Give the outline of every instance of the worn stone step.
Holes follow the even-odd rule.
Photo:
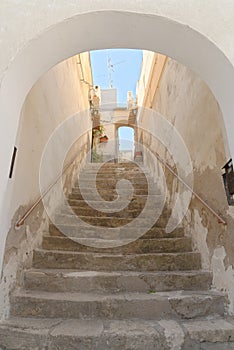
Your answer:
[[[121,239],[144,238],[163,238],[184,237],[184,228],[176,228],[173,232],[167,233],[164,228],[158,227],[153,227],[144,234],[144,228],[132,228],[118,227],[116,235],[110,234],[110,228],[102,228],[101,234],[95,230],[94,226],[90,227],[70,225],[59,225],[49,224],[49,231],[50,235],[55,236],[64,236],[64,233],[68,233],[69,237],[90,238],[95,238],[110,239],[110,235],[114,239]]]
[[[54,219],[56,224],[61,225],[81,225],[82,221],[91,225],[96,226],[110,227],[114,228],[123,226],[133,222],[135,227],[155,227],[153,226],[161,227],[165,227],[167,222],[168,222],[169,216],[165,215],[165,216],[156,221],[152,225],[152,219],[145,217],[140,218],[139,216],[135,218],[123,217],[104,217],[87,216],[62,214],[56,214]],[[80,219],[79,222],[76,220]]]
[[[85,173],[85,176],[80,178],[79,179],[75,185],[74,188],[85,187],[92,187],[94,182],[97,188],[106,188],[106,186],[110,187],[111,188],[115,188],[117,183],[119,179],[111,177],[107,178],[101,178],[99,175],[95,180],[95,182],[88,177],[87,177]],[[150,186],[158,187],[157,184],[150,180],[143,178],[139,178],[139,180],[136,176],[136,178],[131,179],[130,183],[136,188],[144,188]]]
[[[131,218],[138,217],[142,211],[144,207],[136,209],[128,209],[128,207],[121,210],[120,211],[108,212],[103,211],[94,209],[94,208],[88,205],[86,207],[72,206],[68,206],[62,205],[64,206],[59,207],[57,211],[58,214],[69,214],[73,213],[80,216],[84,216],[105,217],[119,217],[126,218],[124,217]],[[147,210],[144,214],[145,217],[151,216],[155,216],[159,213],[158,212],[156,208],[154,209],[147,209]],[[163,217],[168,218],[170,214],[169,211],[163,211],[160,217]],[[100,209],[101,207],[101,202],[100,204]]]
[[[147,171],[148,173],[148,169],[144,166],[141,164],[128,164],[124,165],[123,163],[121,164],[113,164],[115,163],[109,164],[93,163],[93,164],[85,166],[81,171],[93,171],[98,170],[103,171],[107,171],[109,170],[114,172],[115,171],[124,171],[122,170],[131,171]]]
[[[120,162],[116,163],[112,162],[106,162],[104,163],[87,163],[83,169],[83,170],[100,168],[101,166],[101,169],[125,169],[123,168],[129,169],[133,168],[134,169],[140,169],[144,168],[141,164],[134,162]]]
[[[113,212],[111,208],[101,208],[101,210],[97,210],[90,206],[89,205],[81,207],[77,206],[64,205],[60,207],[57,210],[56,214],[68,215],[72,215],[74,214],[79,216],[98,217],[103,218],[101,217],[106,217],[131,218],[135,218],[139,216],[141,213],[141,216],[146,218],[154,216],[159,216],[160,219],[165,219],[165,220],[169,218],[171,214],[168,210],[164,210],[160,211],[157,208],[153,209],[148,209],[143,212],[144,207],[136,209],[130,209],[127,207],[121,210]],[[109,213],[107,210],[109,209]]]
[[[90,187],[80,187],[82,188],[74,187],[72,190],[71,195],[80,195],[80,194],[84,195],[88,195],[93,194],[94,190],[95,188],[101,196],[112,195],[118,195],[116,187],[112,188],[111,187],[107,188],[107,186],[103,188],[98,188],[97,186],[94,186]],[[138,187],[133,188],[133,195],[148,195],[148,186],[143,186],[142,184],[142,186],[138,188]],[[155,195],[159,195],[161,196],[162,194],[159,189],[156,187],[151,189],[151,193],[149,194]],[[125,195],[126,189],[126,187],[124,188],[121,187],[119,192],[121,195]]]
[[[125,271],[115,272],[93,271],[88,271],[44,269],[31,269],[24,272],[24,289],[38,290],[52,292],[83,292],[81,293],[97,292],[101,293],[106,292],[112,293],[127,292],[144,292],[149,293],[165,291],[186,290],[207,290],[210,288],[212,281],[212,276],[211,272],[198,270],[199,271],[143,272],[131,272]]]
[[[141,350],[145,348],[148,350],[167,350],[171,349],[192,350],[234,350],[234,330],[233,321],[228,318],[217,317],[211,320],[204,319],[187,321],[179,320],[119,320],[87,319],[83,320],[77,319],[66,320],[62,319],[51,319],[11,317],[11,318],[0,323],[0,346],[5,350],[62,350],[67,349],[71,350],[75,349],[84,350],[101,350],[110,349],[121,350],[125,349],[130,350]]]
[[[171,349],[192,350],[234,350],[234,328],[233,321],[228,318],[217,317],[210,320],[205,319],[188,321],[178,320],[121,320],[87,319],[83,320],[77,319],[66,320],[62,319],[30,318],[11,317],[11,318],[0,323],[0,346],[5,350],[62,350],[66,349],[71,350],[104,350],[108,349],[119,350],[140,350],[144,349],[151,350],[167,350]]]
[[[108,320],[98,319],[88,320],[70,319],[72,320],[56,319],[20,318],[12,317],[8,320],[0,323],[0,346],[5,350],[99,350],[113,349],[118,350],[142,350],[142,345],[147,346],[147,350],[168,350],[166,339],[163,339],[159,331],[160,327],[155,321],[135,320]]]
[[[33,258],[33,267],[38,268],[56,268],[54,269],[63,268],[84,270],[123,271],[154,271],[193,270],[197,270],[201,268],[201,261],[200,254],[196,252],[170,253],[133,254],[120,254],[88,253],[65,251],[38,249],[34,251]]]
[[[143,196],[139,196],[132,199],[130,199],[128,206],[127,204],[127,208],[128,210],[137,209],[143,209],[146,203],[147,197]],[[89,204],[82,198],[83,199],[68,199],[68,202],[70,206],[72,206],[81,208],[89,208]],[[101,201],[89,200],[91,206],[97,206],[97,204],[100,208],[100,204],[103,208],[109,209],[110,206],[110,202],[108,201]],[[123,202],[126,206],[125,202],[121,201],[118,202],[120,203],[118,204],[123,205]],[[160,203],[162,199],[160,197],[158,202]],[[154,208],[153,204],[150,208],[153,209],[155,209]]]
[[[179,319],[193,319],[199,317],[217,315],[224,316],[225,308],[226,299],[223,293],[203,291],[186,291],[146,293],[132,293],[134,292],[114,294],[82,293],[58,292],[54,293],[50,292],[37,291],[17,290],[11,296],[11,316],[30,317],[63,318],[83,318],[128,319],[137,318],[149,320],[150,319],[160,319],[164,318]]]
[[[131,200],[138,199],[139,196],[144,197],[142,198],[147,199],[149,193],[145,190],[135,190],[132,192],[134,193],[129,195],[123,192],[119,192],[119,194],[114,190],[104,190],[100,192],[99,193],[99,194],[104,200],[109,201],[115,200],[121,196],[124,200]],[[94,193],[90,188],[89,191],[84,193],[76,192],[72,192],[68,195],[68,199],[74,199],[79,200],[83,199],[90,200],[100,200],[96,193]],[[164,197],[161,193],[157,193],[149,195],[151,196],[151,200],[154,201],[153,203],[162,201]]]
[[[79,178],[78,179],[78,183],[88,181],[93,181],[94,179],[98,182],[107,181],[111,181],[128,180],[131,182],[136,183],[153,182],[152,178],[147,175],[147,174],[143,173],[123,172],[115,173],[110,171],[110,172],[101,173],[101,172],[95,173],[97,172],[88,172],[80,174]]]
[[[75,251],[86,252],[109,253],[136,254],[156,253],[171,252],[185,252],[192,251],[192,245],[191,238],[185,237],[180,238],[150,239],[142,239],[131,242],[125,239],[123,240],[113,240],[113,243],[109,240],[86,238],[79,238],[77,242],[77,238],[72,239],[66,237],[44,236],[42,244],[43,249],[53,250]],[[110,243],[113,248],[110,248]]]

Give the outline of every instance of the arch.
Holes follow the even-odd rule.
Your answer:
[[[12,152],[17,131],[21,109],[27,95],[35,82],[47,71],[61,61],[80,52],[108,48],[121,48],[144,49],[159,52],[171,57],[192,69],[207,83],[220,105],[224,120],[223,127],[224,138],[226,142],[226,155],[228,160],[230,154],[234,154],[234,119],[232,115],[234,108],[233,92],[234,88],[234,69],[230,61],[226,58],[221,49],[216,46],[205,36],[188,26],[158,15],[147,14],[138,10],[138,12],[127,12],[123,10],[105,10],[80,14],[65,20],[45,29],[40,35],[29,42],[16,57],[6,72],[0,88],[0,108],[1,122],[0,135],[1,149],[4,149],[4,156],[1,162],[2,179],[0,185],[0,219],[3,235],[6,235],[10,224],[10,219],[6,215],[8,211],[7,199],[10,195],[11,188],[8,182],[8,174]],[[2,262],[4,245],[2,241],[0,255],[0,266]]]
[[[134,159],[134,152],[135,144],[134,146],[135,136],[135,128],[131,125],[118,125],[117,123],[116,127],[118,139],[118,156],[123,150],[122,148],[121,150],[121,142],[128,146],[128,148],[127,149],[123,149],[126,151],[126,150],[131,151],[131,159]],[[126,131],[126,129],[130,130],[131,135],[132,136],[125,139],[124,137],[122,140],[121,136],[121,132]],[[130,145],[131,143],[131,147],[129,147]],[[122,129],[124,128],[125,130]]]

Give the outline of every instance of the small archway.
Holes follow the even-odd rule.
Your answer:
[[[122,162],[130,160],[130,161],[134,159],[134,148],[135,150],[134,141],[135,136],[134,133],[134,128],[131,126],[123,125],[117,127],[118,145],[118,162]]]

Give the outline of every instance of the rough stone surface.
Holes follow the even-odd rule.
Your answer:
[[[116,318],[121,319],[137,318],[144,319],[157,319],[162,317],[179,318],[193,318],[218,314],[222,316],[224,313],[224,299],[222,295],[210,294],[201,293],[197,291],[192,293],[186,292],[181,293],[175,292],[137,293],[133,292],[113,294],[81,293],[60,293],[29,291],[17,291],[11,297],[11,314],[15,316],[31,317],[66,318],[89,318],[102,317],[110,319]]]
[[[188,322],[184,322],[183,325],[188,332],[189,336],[192,340],[200,341],[200,342],[204,341],[211,342],[223,342],[234,341],[234,329],[232,324],[222,319],[210,319],[212,320],[196,321]],[[217,333],[217,329],[219,330]]]
[[[35,290],[40,290],[56,292],[85,292],[89,291],[108,292],[116,293],[121,292],[148,292],[152,291],[156,292],[178,290],[199,290],[197,289],[207,290],[210,288],[212,280],[212,275],[208,272],[197,271],[155,272],[141,272],[119,271],[115,272],[93,271],[61,270],[41,270],[33,269],[25,272],[24,279],[25,288]]]
[[[188,252],[192,250],[191,239],[186,237],[179,238],[153,239],[143,239],[139,240],[126,244],[129,240],[116,240],[112,242],[116,244],[116,248],[102,248],[105,244],[105,240],[88,238],[80,239],[78,243],[75,237],[74,240],[67,238],[46,236],[44,238],[42,247],[49,250],[53,249],[55,250],[78,251],[82,252],[117,253],[124,253],[129,254],[133,253],[137,254],[148,253],[178,252]],[[106,240],[107,244],[111,240]],[[96,248],[94,247],[99,245],[100,247]]]
[[[116,271],[121,270],[138,271],[136,270],[145,271],[152,271],[159,270],[163,271],[184,270],[198,270],[201,266],[199,253],[193,252],[178,253],[132,254],[118,254],[84,253],[67,251],[35,250],[33,258],[33,266],[36,268],[69,268],[83,270],[99,270]]]
[[[34,251],[32,268],[24,272],[23,285],[11,294],[11,317],[0,324],[0,349],[13,350],[104,350],[108,349],[119,350],[187,350],[232,349],[234,342],[234,320],[225,318],[226,298],[224,294],[210,290],[212,276],[210,272],[201,270],[200,254],[192,250],[191,238],[184,236],[183,228],[177,228],[173,233],[166,233],[163,228],[170,211],[165,208],[161,219],[142,237],[129,244],[128,240],[134,232],[120,228],[115,240],[124,239],[128,244],[119,247],[98,249],[86,245],[110,240],[108,227],[131,219],[144,203],[142,196],[140,202],[133,202],[132,208],[126,209],[124,217],[99,217],[96,212],[94,216],[83,200],[74,199],[72,205],[77,208],[82,208],[81,213],[94,223],[104,225],[102,237],[97,237],[94,228],[86,229],[71,224],[64,207],[57,213],[57,217],[70,232],[75,234],[77,241],[72,240],[60,232],[52,223],[49,232],[43,238],[42,248]],[[118,170],[118,165],[108,165],[108,171]],[[126,169],[135,169],[132,165],[127,164]]]

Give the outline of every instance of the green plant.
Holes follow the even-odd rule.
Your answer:
[[[103,162],[103,154],[98,154],[96,149],[94,147],[92,154],[92,162],[95,163]]]
[[[105,129],[103,125],[104,124],[100,124],[99,126],[93,129],[93,135],[96,137],[101,137],[104,133]]]
[[[156,293],[156,290],[152,289],[151,288],[148,292],[148,294],[152,294]]]

